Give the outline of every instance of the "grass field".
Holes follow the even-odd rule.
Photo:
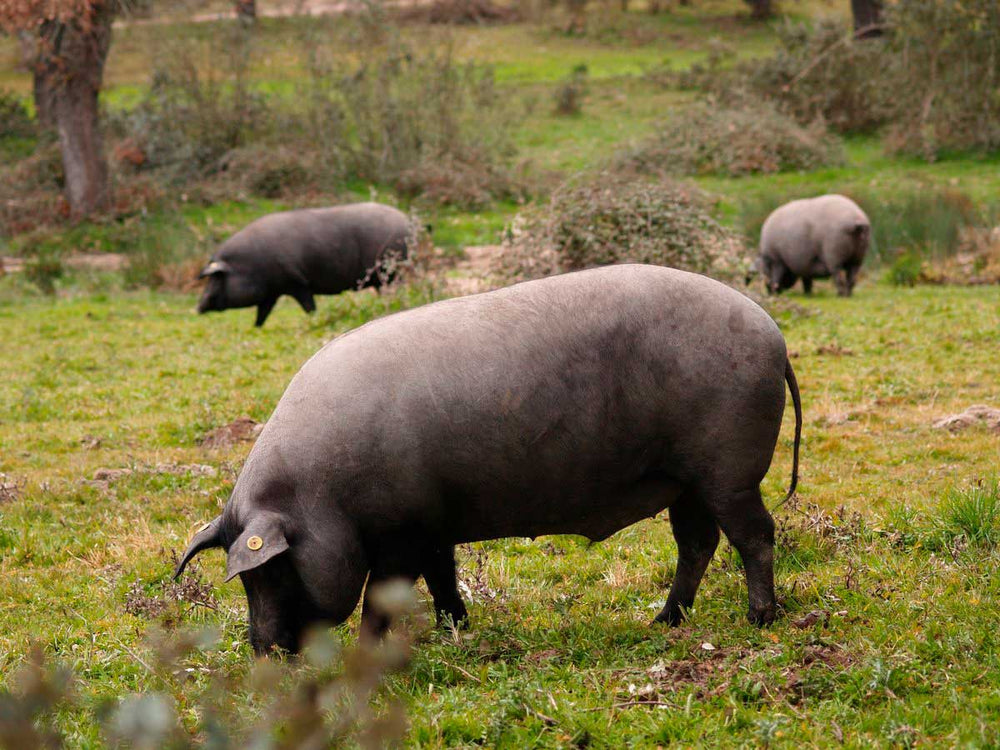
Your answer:
[[[463,574],[473,592],[471,630],[464,635],[427,631],[408,672],[391,678],[384,695],[408,698],[412,742],[432,746],[479,743],[508,746],[581,744],[604,747],[660,742],[878,742],[995,743],[1000,674],[996,648],[1000,586],[997,579],[1000,498],[964,522],[962,493],[996,474],[998,437],[979,427],[957,435],[931,427],[935,419],[996,396],[1000,318],[995,289],[895,289],[868,281],[851,301],[835,298],[825,289],[783,324],[802,389],[806,424],[798,507],[781,510],[777,575],[783,611],[775,626],[759,631],[744,622],[745,594],[738,558],[726,545],[719,550],[688,624],[676,630],[647,626],[671,578],[676,554],[665,517],[638,524],[595,546],[573,537],[489,542],[462,551]],[[135,658],[151,619],[128,611],[134,593],[165,601],[173,551],[224,503],[247,447],[212,452],[196,445],[201,434],[245,414],[263,421],[300,363],[332,334],[355,325],[369,295],[326,303],[314,321],[285,301],[263,331],[252,330],[247,314],[194,317],[191,296],[133,293],[8,302],[0,310],[6,365],[0,394],[2,471],[23,484],[0,511],[0,671],[11,673],[34,640],[75,668],[87,706],[132,691],[161,687]],[[162,616],[187,626],[213,624],[222,630],[221,646],[191,663],[239,676],[253,663],[243,636],[245,599],[238,584],[223,585],[223,556],[208,553],[201,566],[218,602],[218,611],[173,602]],[[773,506],[789,479],[791,419],[789,413],[764,493]],[[92,716],[80,711],[63,717],[62,726],[83,746],[99,738]],[[109,467],[135,470],[104,488],[85,483]],[[216,467],[216,477],[160,467],[165,465]],[[796,627],[813,610],[823,613],[816,624]],[[340,631],[349,641],[357,616]]]
[[[836,298],[829,283],[776,309],[800,383],[805,417],[800,486],[796,501],[780,509],[776,574],[781,612],[775,625],[759,631],[745,622],[746,591],[738,555],[724,542],[715,556],[688,622],[676,629],[649,626],[672,579],[677,554],[665,515],[636,525],[597,545],[575,537],[501,540],[463,547],[458,555],[472,620],[467,632],[421,628],[409,668],[390,676],[374,698],[379,710],[401,698],[410,720],[406,743],[413,746],[585,747],[726,746],[999,746],[1000,676],[1000,436],[982,424],[954,433],[933,424],[974,404],[1000,405],[1000,296],[995,286],[895,288],[883,282],[884,268],[870,266],[851,300]],[[13,681],[33,643],[75,672],[77,700],[56,710],[53,723],[73,747],[101,747],[108,704],[132,693],[163,692],[190,732],[200,723],[199,701],[226,680],[234,713],[249,726],[267,709],[246,635],[246,598],[238,582],[225,583],[223,554],[203,554],[185,595],[170,582],[174,556],[200,524],[219,513],[251,443],[212,449],[199,445],[203,435],[244,415],[264,422],[299,366],[328,339],[392,309],[393,303],[364,292],[323,299],[313,318],[284,298],[263,330],[253,329],[251,311],[196,317],[194,293],[148,291],[141,276],[67,272],[46,296],[22,273],[0,278],[0,682]],[[536,174],[568,174],[600,165],[628,141],[644,136],[692,97],[644,74],[666,64],[676,70],[703,59],[719,36],[745,57],[767,53],[775,28],[742,21],[737,0],[695,0],[695,5],[652,18],[640,12],[614,17],[606,33],[572,38],[544,24],[407,32],[453,43],[460,56],[494,64],[500,85],[531,112],[514,123],[518,155]],[[846,166],[738,179],[699,178],[725,223],[741,227],[746,207],[780,196],[863,189],[881,195],[927,188],[956,188],[983,205],[995,202],[1000,176],[996,158],[957,158],[931,163],[886,155],[879,137],[848,139]],[[0,238],[0,254],[64,255],[78,250],[207,256],[215,242],[256,216],[290,206],[281,200],[241,199],[206,205],[172,205],[126,221],[86,223],[36,236]],[[436,243],[457,254],[464,245],[493,243],[520,206],[506,201],[477,212],[428,208]],[[155,27],[120,29],[108,70],[107,105],[118,107],[146,87]],[[296,20],[265,20],[260,26],[264,62],[254,75],[259,85],[280,95],[289,71],[283,50],[301,30]],[[156,669],[149,632],[208,627],[221,633],[215,646],[185,657],[173,675]],[[588,64],[589,88],[579,116],[553,115],[552,92],[579,62]],[[790,479],[792,419],[789,408],[763,495],[775,507]],[[0,87],[29,91],[11,39],[0,39]],[[845,12],[846,3],[789,3],[795,18]],[[318,670],[295,662],[278,685]],[[335,634],[353,644],[358,613]],[[430,291],[415,289],[408,304],[430,300]],[[368,186],[351,185],[344,193],[368,196]],[[212,34],[211,23],[189,33]]]

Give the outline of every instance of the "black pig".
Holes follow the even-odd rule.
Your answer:
[[[281,295],[287,294],[295,298],[307,313],[315,311],[315,294],[335,294],[362,286],[378,287],[382,279],[377,267],[390,254],[402,258],[406,256],[411,224],[407,216],[395,208],[375,203],[359,203],[324,209],[307,209],[272,214],[256,220],[224,242],[199,276],[209,278],[197,308],[199,313],[257,306],[256,326],[262,326]]]
[[[176,576],[199,550],[218,546],[228,550],[227,577],[241,576],[248,599],[251,643],[261,653],[276,645],[295,652],[304,628],[317,621],[341,622],[353,612],[363,587],[394,577],[425,578],[438,611],[460,622],[467,613],[456,586],[455,544],[502,537],[573,533],[597,540],[668,508],[678,548],[677,573],[658,620],[677,624],[690,606],[723,531],[741,555],[749,587],[749,620],[762,625],[775,618],[772,558],[775,528],[758,488],[770,465],[782,421],[787,381],[797,415],[790,496],[797,480],[801,411],[797,386],[782,335],[768,314],[745,296],[707,277],[660,267],[622,264],[527,282],[496,291],[444,301],[376,320],[332,341],[307,362],[291,382],[249,456],[224,511],[194,537],[175,571]],[[367,596],[362,615],[363,632],[379,632],[387,625],[371,609]]]

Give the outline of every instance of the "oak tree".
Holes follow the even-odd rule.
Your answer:
[[[122,8],[124,0],[0,0],[0,31],[17,35],[28,42],[29,63],[33,76],[33,90],[39,124],[55,131],[58,136],[65,175],[65,189],[72,217],[79,218],[106,207],[108,200],[108,171],[102,143],[98,103],[105,63],[111,43],[113,19]]]

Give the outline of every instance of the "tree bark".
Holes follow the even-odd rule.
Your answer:
[[[92,23],[85,27],[75,22],[45,21],[40,28],[41,37],[38,57],[34,66],[34,95],[40,122],[48,122],[58,133],[65,176],[66,193],[72,217],[78,219],[104,208],[108,202],[108,171],[103,149],[99,118],[98,97],[102,82],[104,66],[111,43],[113,12],[106,5],[95,12]]]
[[[856,38],[862,39],[883,36],[882,21],[882,13],[883,7],[882,0],[851,0],[851,6],[853,15]]]
[[[763,20],[771,17],[773,13],[773,7],[772,0],[744,0],[751,7],[751,15],[754,19]]]
[[[256,18],[256,0],[235,0],[235,8],[237,16],[242,23],[249,24],[255,23]]]

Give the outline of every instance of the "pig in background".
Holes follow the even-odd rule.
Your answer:
[[[868,217],[853,201],[843,195],[832,194],[792,201],[778,208],[769,215],[761,230],[759,257],[755,260],[747,277],[747,284],[754,272],[762,273],[769,292],[776,294],[791,287],[801,278],[804,292],[810,295],[814,279],[832,277],[839,295],[850,297],[856,282],[858,273],[870,245],[871,229]]]
[[[276,213],[256,220],[224,242],[214,254],[199,276],[208,279],[197,308],[199,313],[257,306],[256,327],[263,325],[280,296],[291,295],[308,314],[315,310],[314,294],[336,294],[361,287],[379,287],[384,279],[378,267],[391,257],[405,258],[412,227],[410,219],[402,212],[389,206],[369,202],[319,209],[307,209]]]

